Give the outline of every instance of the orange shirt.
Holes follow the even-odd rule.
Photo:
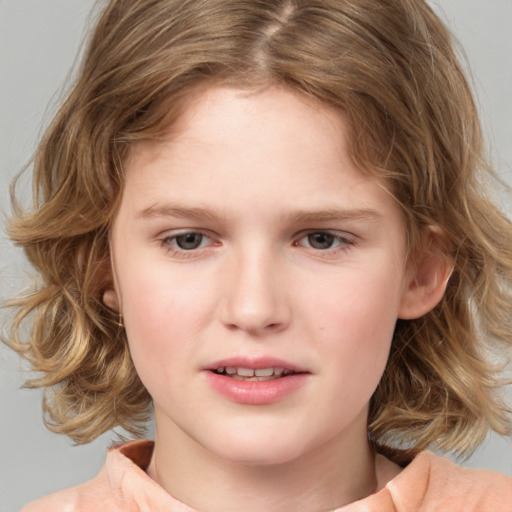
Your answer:
[[[361,500],[337,509],[332,512],[433,512],[437,511],[460,512],[512,512],[512,478],[490,471],[461,468],[447,459],[426,451],[419,454],[399,475],[394,478],[380,491]],[[109,450],[105,465],[95,478],[85,483],[40,499],[25,507],[21,512],[65,511],[75,512],[195,512],[191,508],[175,499],[147,475],[144,470],[148,466],[153,450],[153,442],[142,440],[128,443]],[[387,463],[386,459],[378,455],[377,465]]]

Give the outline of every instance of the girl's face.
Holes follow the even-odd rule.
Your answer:
[[[182,446],[244,464],[269,464],[290,461],[324,447],[366,443],[367,406],[384,370],[397,317],[401,316],[410,279],[406,270],[404,222],[391,195],[373,179],[357,171],[347,155],[343,115],[277,86],[253,94],[230,88],[213,87],[195,98],[166,140],[136,144],[127,162],[125,190],[112,232],[112,248],[116,282],[114,294],[122,312],[134,365],[154,401],[157,435],[170,433]]]

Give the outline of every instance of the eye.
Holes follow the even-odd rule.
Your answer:
[[[174,239],[176,246],[183,250],[191,250],[196,249],[200,247],[203,241],[204,236],[200,233],[186,233],[181,235],[174,237]]]
[[[354,243],[348,236],[344,236],[328,231],[315,231],[307,234],[299,239],[295,245],[307,247],[320,251],[326,251],[340,248],[341,249],[348,247]]]
[[[211,238],[202,233],[190,231],[191,232],[184,232],[168,236],[162,239],[162,244],[166,247],[169,252],[177,253],[184,252],[192,252],[196,250],[201,249],[212,243]]]
[[[330,249],[336,240],[335,236],[333,234],[325,232],[316,232],[314,233],[310,233],[307,237],[308,242],[311,247],[317,249]]]

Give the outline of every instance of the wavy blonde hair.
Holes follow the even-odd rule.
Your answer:
[[[369,407],[369,438],[378,448],[399,462],[433,443],[442,449],[469,454],[483,439],[490,427],[501,434],[509,433],[509,412],[502,399],[495,366],[491,364],[490,350],[509,351],[512,343],[512,224],[485,195],[488,178],[494,176],[482,159],[482,141],[475,105],[446,28],[423,0],[115,0],[104,6],[69,94],[43,138],[34,157],[34,209],[25,212],[13,196],[13,215],[7,232],[24,251],[41,278],[34,292],[9,302],[16,312],[8,344],[28,360],[39,376],[27,385],[47,388],[44,406],[48,428],[84,444],[117,424],[138,435],[149,413],[151,400],[132,364],[124,332],[116,315],[101,302],[109,267],[109,231],[122,192],[124,160],[133,142],[159,136],[178,114],[193,86],[215,80],[240,87],[256,87],[275,82],[344,111],[350,127],[348,148],[357,167],[384,180],[404,212],[410,251],[417,249],[424,226],[436,226],[448,242],[455,267],[443,300],[432,312],[417,320],[398,320],[387,367]],[[24,323],[32,326],[27,339],[21,333]],[[410,447],[407,453],[392,450],[398,445]]]

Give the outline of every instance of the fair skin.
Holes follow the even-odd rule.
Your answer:
[[[157,433],[154,455],[148,473],[176,498],[201,511],[323,511],[358,500],[380,489],[400,470],[390,463],[377,465],[367,439],[367,405],[384,371],[396,320],[421,316],[436,304],[443,292],[436,265],[426,259],[413,266],[406,264],[404,224],[397,203],[381,184],[356,169],[346,153],[344,116],[335,111],[277,86],[253,92],[213,86],[194,97],[164,141],[137,143],[126,162],[126,183],[111,237],[115,287],[106,292],[104,301],[122,312],[133,360],[139,376],[153,398]],[[249,376],[258,369],[261,377]]]

